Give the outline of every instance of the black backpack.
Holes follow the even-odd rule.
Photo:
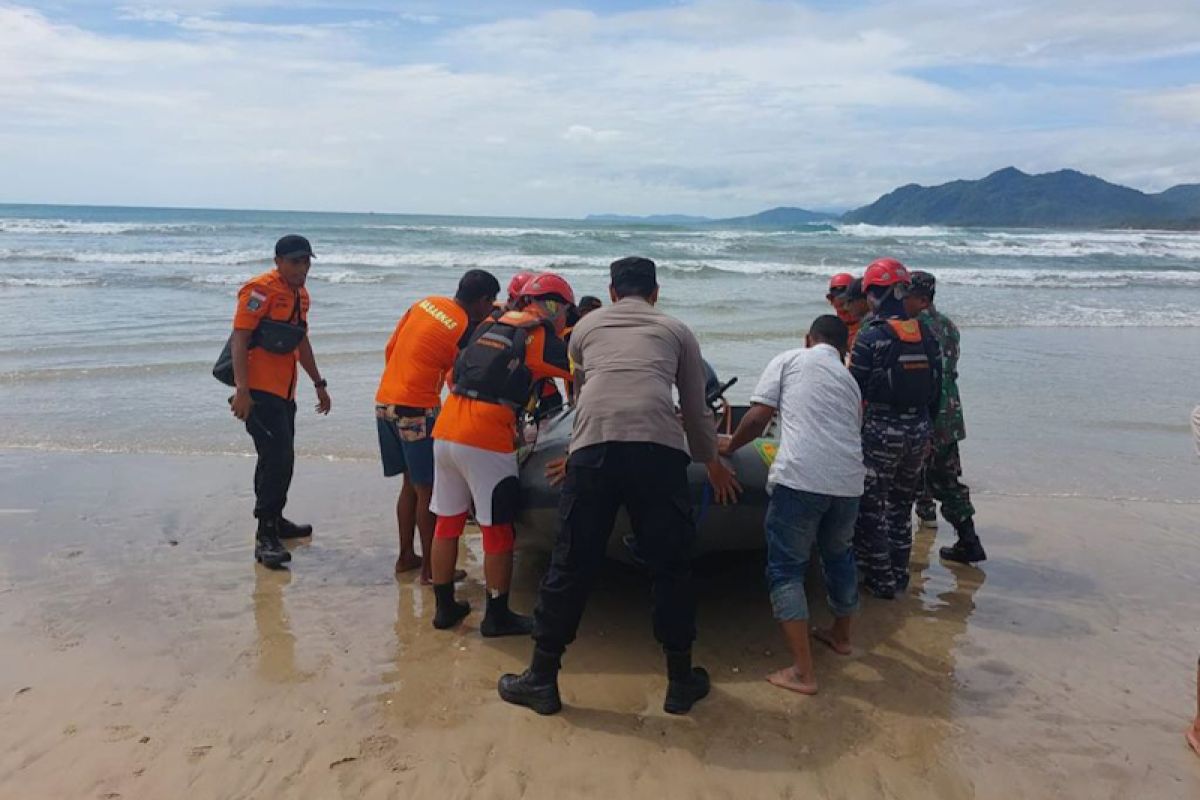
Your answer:
[[[499,321],[488,320],[480,324],[469,342],[456,359],[453,372],[453,394],[490,403],[506,405],[521,410],[529,399],[532,388],[532,374],[525,363],[526,344],[531,330],[544,323],[537,321],[528,324],[514,325]]]

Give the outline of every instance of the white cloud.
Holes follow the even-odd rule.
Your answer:
[[[586,125],[572,124],[562,134],[563,139],[569,142],[580,143],[596,143],[600,144],[614,142],[621,138],[621,132],[616,130],[595,129]]]
[[[1054,83],[1061,72],[1085,68],[1099,76],[1141,59],[1197,51],[1200,27],[1193,0],[1147,0],[1134,7],[1112,0],[992,3],[928,0],[819,11],[794,3],[712,1],[611,14],[564,10],[452,29],[427,5],[393,12],[395,28],[341,18],[310,24],[301,8],[250,23],[220,0],[189,0],[173,9],[125,8],[129,34],[94,33],[25,8],[0,6],[0,199],[572,215],[603,208],[631,212],[742,213],[777,204],[854,206],[900,183],[979,175],[1010,162],[1027,169],[1069,166],[1160,188],[1164,179],[1200,179],[1200,153],[1174,123],[1198,121],[1200,89],[1165,85],[1135,95],[1092,79],[1085,88]],[[1026,70],[1025,82],[972,87],[936,80],[938,70],[980,66]]]

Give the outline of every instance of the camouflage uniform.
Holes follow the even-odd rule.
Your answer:
[[[866,475],[854,539],[856,558],[865,573],[866,587],[876,595],[889,597],[907,587],[909,558],[912,544],[912,510],[931,437],[931,409],[937,401],[936,392],[931,392],[929,404],[905,409],[892,407],[887,398],[886,364],[895,340],[889,335],[887,318],[882,314],[864,322],[851,354],[850,369],[860,386],[866,405],[862,440]],[[936,339],[922,323],[921,334],[930,365],[932,386],[941,386],[941,359]]]
[[[975,515],[968,487],[960,481],[962,472],[958,443],[965,438],[965,427],[960,396],[957,384],[960,334],[953,322],[932,305],[919,316],[938,341],[941,350],[943,371],[940,408],[933,424],[932,444],[922,480],[922,489],[917,501],[917,515],[923,519],[936,519],[935,499],[941,503],[942,516],[956,528]]]

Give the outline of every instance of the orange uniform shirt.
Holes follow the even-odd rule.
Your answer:
[[[516,427],[516,414],[510,407],[452,394],[448,398],[435,424],[433,438],[453,442],[495,452],[510,453],[515,451]],[[533,381],[558,378],[565,380],[571,377],[562,340],[555,340],[551,347],[552,353],[547,350],[547,330],[539,327],[532,330],[526,342],[525,362],[532,374]]]
[[[376,403],[427,409],[440,407],[441,391],[447,375],[451,372],[460,347],[464,343],[469,325],[468,315],[453,299],[444,297],[428,297],[414,304],[399,322],[385,350],[386,363],[376,396]]]
[[[286,322],[292,318],[297,293],[277,270],[273,269],[252,279],[239,290],[237,307],[233,323],[234,330],[254,331],[261,320],[267,319]],[[248,388],[270,393],[286,399],[293,398],[297,374],[298,349],[288,354],[276,354],[258,347],[252,347],[248,354]],[[300,288],[298,292],[301,304],[300,318],[306,321],[309,307],[309,296],[305,288]]]

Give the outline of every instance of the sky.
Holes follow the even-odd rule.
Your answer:
[[[1151,192],[1200,179],[1200,13],[1195,0],[991,0],[600,2],[360,0],[203,0],[121,5],[71,0],[16,5],[0,0],[0,202],[137,205],[565,217],[592,213],[738,215],[780,205],[839,210],[867,203],[898,185],[975,178],[1010,164],[1031,173],[1070,167]]]

